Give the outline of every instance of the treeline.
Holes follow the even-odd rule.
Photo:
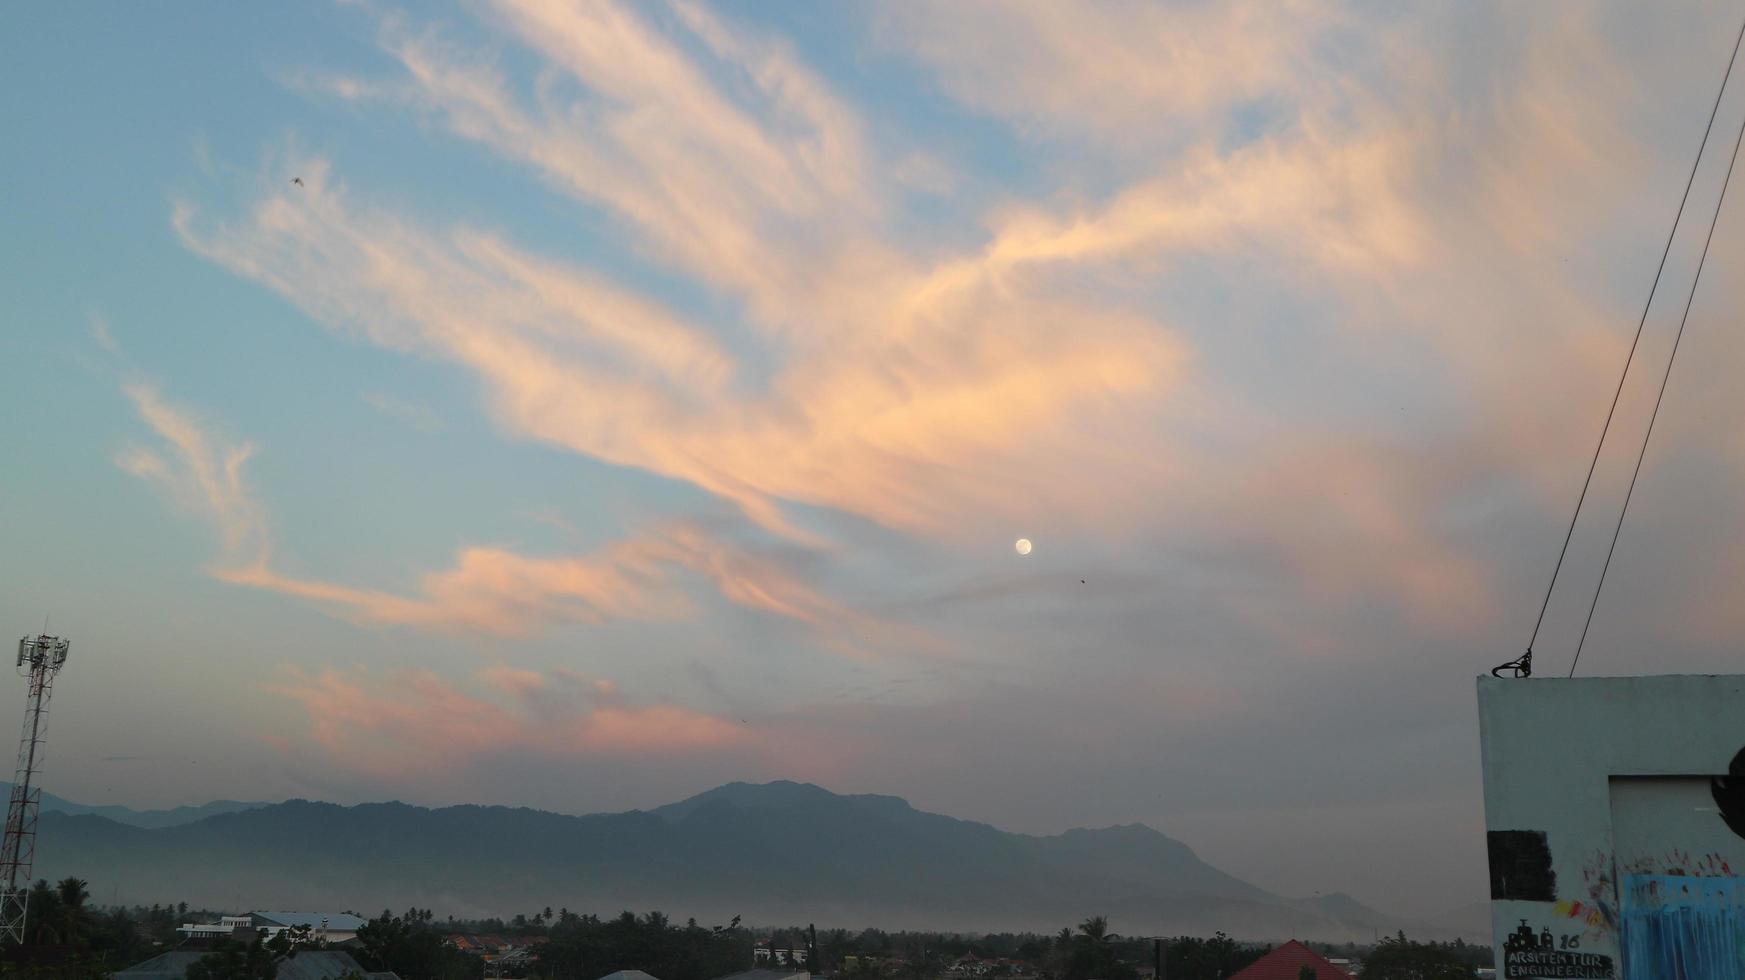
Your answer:
[[[42,978],[102,978],[174,945],[180,940],[175,928],[189,916],[217,915],[189,908],[186,904],[99,908],[93,906],[87,881],[69,876],[55,884],[40,879],[29,892],[23,945],[0,948],[0,976]]]
[[[736,919],[723,924],[676,923],[660,912],[604,917],[551,908],[506,919],[437,920],[431,910],[414,908],[398,915],[385,910],[360,927],[356,943],[345,946],[366,970],[437,980],[480,980],[485,961],[448,944],[449,934],[498,934],[532,948],[528,975],[551,980],[593,980],[618,970],[642,970],[662,980],[710,980],[752,968],[757,938]],[[939,932],[825,929],[813,933],[803,926],[765,932],[770,947],[809,951],[808,967],[842,980],[939,980],[963,956],[1016,963],[992,971],[1039,980],[1134,980],[1154,962],[1153,939],[1115,934],[1105,916],[1094,916],[1052,935],[1028,933],[963,934]],[[52,980],[93,980],[181,945],[176,926],[189,921],[213,921],[221,913],[180,905],[97,909],[84,879],[69,878],[55,884],[40,880],[31,891],[25,945],[0,949],[0,976]],[[1463,943],[1415,943],[1400,935],[1374,945],[1313,943],[1322,954],[1366,960],[1365,976],[1465,977],[1492,960],[1489,947]],[[1252,963],[1272,947],[1240,942],[1220,932],[1211,937],[1172,937],[1166,941],[1168,980],[1221,980]],[[200,976],[272,977],[277,962],[296,953],[294,937],[282,936],[274,943],[217,944]]]

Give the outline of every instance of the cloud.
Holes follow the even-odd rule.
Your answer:
[[[441,431],[444,426],[442,419],[436,412],[427,406],[406,401],[378,391],[366,391],[361,397],[366,404],[388,416],[403,421],[419,432],[430,433]]]
[[[534,171],[559,193],[611,215],[649,262],[711,294],[710,315],[683,313],[592,268],[530,251],[504,236],[363,205],[320,157],[294,162],[308,185],[292,195],[274,173],[249,211],[226,220],[180,204],[175,226],[190,249],[276,290],[323,322],[389,348],[448,359],[480,377],[491,412],[507,432],[689,483],[736,505],[760,527],[827,554],[835,543],[802,518],[804,506],[853,515],[917,537],[960,541],[1039,522],[1119,541],[1137,533],[1202,549],[1214,535],[1257,556],[1250,572],[1328,602],[1390,601],[1422,628],[1458,629],[1494,616],[1498,583],[1460,533],[1459,508],[1488,481],[1514,478],[1560,499],[1572,435],[1589,424],[1580,397],[1613,369],[1617,332],[1591,329],[1612,311],[1580,278],[1541,266],[1547,254],[1585,246],[1594,195],[1606,196],[1643,165],[1619,136],[1618,108],[1646,104],[1608,64],[1612,49],[1598,17],[1580,9],[1521,17],[1521,40],[1497,52],[1493,90],[1455,86],[1459,51],[1423,43],[1442,19],[1360,21],[1339,5],[1160,8],[1118,4],[1071,19],[1040,3],[990,12],[982,43],[946,59],[978,18],[950,5],[915,5],[887,17],[887,40],[933,65],[956,98],[1057,140],[1087,139],[1117,159],[1108,189],[1010,200],[987,213],[983,241],[957,250],[903,241],[887,214],[916,183],[902,174],[915,152],[874,142],[869,125],[786,45],[687,4],[664,20],[623,4],[500,0],[485,17],[540,59],[532,94],[493,59],[393,14],[379,20],[379,41],[402,71],[393,82],[340,87],[340,97],[414,105],[453,133]],[[512,623],[682,614],[676,597],[645,609],[612,566],[469,550],[410,597],[250,572],[252,581],[380,620],[508,629]],[[667,560],[713,579],[732,600],[809,621],[819,615],[758,580],[719,576],[707,552],[677,546]],[[1139,128],[1158,158],[1123,156],[1123,134]],[[1403,412],[1385,401],[1391,385],[1417,396]],[[1264,106],[1263,122],[1231,128],[1246,106]],[[1147,60],[1139,49],[1161,36],[1164,56]],[[534,584],[524,599],[499,583]]]
[[[458,687],[425,670],[378,676],[362,670],[325,670],[312,674],[296,670],[272,690],[301,705],[308,717],[310,738],[331,760],[351,772],[396,779],[444,768],[464,767],[475,760],[514,753],[573,760],[603,757],[657,759],[675,754],[733,750],[754,740],[741,725],[670,703],[627,704],[602,702],[586,688],[567,686],[562,698],[535,698],[549,686],[545,674],[493,666],[476,674],[477,683]]]
[[[171,455],[137,446],[124,451],[115,459],[118,466],[131,474],[169,490],[177,503],[203,516],[220,534],[230,558],[265,557],[268,542],[260,508],[245,482],[242,469],[255,450],[249,443],[225,445],[191,412],[165,401],[153,386],[136,382],[123,388],[141,418],[159,438]]]
[[[1060,463],[1097,454],[1082,437],[1090,429],[1114,433],[1133,425],[1122,397],[1156,394],[1174,373],[1182,353],[1156,326],[1120,309],[1101,309],[1023,288],[1021,275],[998,281],[976,271],[913,279],[861,315],[886,324],[831,347],[791,350],[762,390],[732,383],[734,363],[703,329],[593,277],[472,231],[429,232],[388,214],[355,210],[320,162],[307,162],[306,194],[270,196],[245,224],[202,228],[189,210],[178,212],[178,228],[191,247],[233,269],[265,282],[331,325],[358,325],[383,346],[437,353],[474,369],[489,386],[494,414],[513,431],[606,460],[685,480],[740,505],[749,516],[770,529],[807,541],[779,507],[782,500],[827,506],[897,526],[943,530],[967,511],[1013,514],[1047,491],[1034,483],[1054,471],[1025,465],[1038,454]]]
[[[165,442],[171,455],[138,447],[121,452],[115,463],[130,474],[169,489],[178,501],[208,519],[224,538],[224,558],[211,574],[221,580],[305,599],[365,622],[516,635],[557,624],[686,618],[696,611],[680,573],[707,582],[725,599],[743,608],[814,627],[838,650],[858,654],[869,650],[858,643],[897,640],[924,646],[924,638],[850,609],[813,588],[773,556],[756,554],[700,527],[675,521],[581,557],[531,557],[500,548],[476,546],[462,549],[453,568],[424,576],[420,595],[409,596],[287,575],[275,569],[263,510],[246,483],[242,469],[254,451],[251,445],[224,446],[190,411],[170,405],[149,385],[133,384],[125,387],[142,420]]]
[[[122,352],[119,344],[114,337],[105,317],[100,314],[93,312],[88,315],[91,338],[103,351],[112,356],[120,356]]]
[[[409,596],[284,575],[263,562],[217,572],[222,580],[302,598],[364,622],[513,635],[564,623],[598,624],[610,620],[658,621],[688,618],[698,612],[680,576],[684,572],[711,584],[719,595],[740,607],[810,626],[843,652],[862,652],[855,640],[923,642],[920,634],[885,624],[823,595],[773,558],[748,552],[696,527],[673,523],[608,546],[586,557],[534,558],[498,548],[472,547],[462,550],[452,568],[424,575],[418,595]]]
[[[1339,5],[1296,1],[1163,5],[1125,1],[1075,9],[1041,0],[1015,2],[926,0],[881,9],[879,28],[886,42],[930,67],[950,94],[967,106],[1012,120],[1022,129],[1065,138],[1093,137],[1103,145],[1152,144],[1161,130],[1184,127],[1190,131],[1233,129],[1230,107],[1295,99],[1303,88],[1326,83],[1318,51],[1344,22]]]

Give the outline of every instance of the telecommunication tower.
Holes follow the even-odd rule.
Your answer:
[[[16,666],[19,674],[28,678],[28,697],[4,834],[0,842],[0,920],[0,939],[23,943],[41,792],[35,781],[42,764],[52,682],[68,657],[69,640],[46,635],[21,638]]]

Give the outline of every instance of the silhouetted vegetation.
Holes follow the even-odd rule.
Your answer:
[[[45,980],[80,980],[103,977],[176,944],[178,915],[187,913],[187,905],[100,909],[91,906],[88,882],[71,876],[51,885],[46,879],[36,882],[29,895],[24,946],[4,948],[0,963],[0,975]]]
[[[397,915],[385,910],[359,928],[356,942],[344,946],[367,971],[388,971],[419,980],[479,980],[485,972],[485,957],[455,947],[451,936],[492,936],[518,949],[526,975],[553,980],[594,980],[617,970],[640,970],[663,980],[710,980],[752,968],[759,939],[773,949],[809,950],[808,968],[841,980],[1135,980],[1153,964],[1153,938],[1117,935],[1106,916],[1092,916],[1053,935],[826,929],[812,937],[803,925],[754,932],[733,922],[719,925],[676,924],[660,911],[603,918],[562,908],[481,920],[436,920],[432,910],[413,908]],[[180,922],[216,920],[220,913],[180,905],[99,909],[90,904],[90,888],[83,879],[67,878],[56,884],[40,880],[32,889],[25,945],[0,949],[0,977],[39,980],[95,980],[169,950],[190,948],[176,930]],[[1418,943],[1400,934],[1374,945],[1311,943],[1322,954],[1363,960],[1362,980],[1464,980],[1492,960],[1489,947],[1463,943]],[[313,943],[308,931],[292,929],[266,940],[193,944],[208,953],[188,974],[194,980],[272,977],[275,962]],[[1222,980],[1269,952],[1270,946],[1240,942],[1219,931],[1210,937],[1176,937],[1166,940],[1168,980]]]
[[[411,908],[404,915],[396,916],[386,910],[359,928],[357,935],[359,947],[353,954],[361,965],[372,971],[391,971],[403,977],[426,980],[474,980],[483,974],[482,960],[446,945],[444,934],[435,927],[433,913],[427,909]]]
[[[1409,940],[1401,933],[1377,944],[1364,960],[1360,980],[1469,980],[1477,974],[1472,963],[1463,961],[1462,952],[1470,947],[1436,943],[1420,943]]]
[[[536,975],[553,978],[596,978],[619,969],[643,970],[663,980],[707,980],[751,968],[754,943],[749,932],[740,928],[717,930],[700,926],[693,920],[682,926],[672,924],[663,913],[652,912],[640,917],[627,910],[611,920],[563,911],[547,929],[548,941],[538,948]]]

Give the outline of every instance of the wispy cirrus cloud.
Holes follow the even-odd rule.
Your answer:
[[[1155,173],[1143,173],[1092,203],[1012,202],[988,216],[986,244],[954,255],[925,255],[895,238],[877,206],[904,193],[857,114],[778,42],[750,35],[697,6],[681,6],[675,23],[657,27],[643,12],[609,3],[562,5],[504,0],[490,15],[559,77],[528,101],[491,61],[394,16],[382,22],[381,43],[405,71],[399,84],[349,86],[340,95],[372,99],[390,91],[430,112],[453,132],[532,168],[561,193],[609,210],[653,259],[742,305],[750,335],[687,318],[605,283],[594,273],[465,228],[446,229],[358,204],[321,159],[305,161],[306,192],[271,191],[241,220],[212,222],[185,206],[176,224],[190,248],[269,285],[334,327],[363,329],[375,343],[449,357],[485,379],[493,412],[510,432],[691,483],[734,503],[763,527],[816,546],[827,543],[792,521],[790,503],[829,507],[908,532],[946,536],[1049,518],[1104,533],[1230,525],[1265,528],[1280,569],[1330,568],[1324,537],[1292,532],[1301,497],[1347,492],[1313,467],[1292,467],[1297,485],[1278,484],[1277,440],[1253,437],[1268,411],[1300,411],[1305,446],[1332,447],[1373,474],[1393,452],[1390,439],[1350,435],[1270,391],[1256,404],[1198,363],[1197,345],[1218,345],[1204,311],[1156,303],[1145,278],[1171,283],[1174,267],[1239,262],[1241,278],[1264,256],[1275,289],[1322,281],[1350,294],[1356,323],[1383,320],[1420,301],[1448,257],[1446,215],[1425,203],[1426,142],[1447,141],[1316,62],[1324,84],[1294,90],[1265,52],[1290,52],[1289,62],[1319,57],[1294,16],[1255,8],[1214,15],[1225,61],[1254,69],[1247,88],[1182,95],[1207,113],[1251,95],[1289,95],[1293,124],[1232,145],[1202,133]],[[1444,496],[1423,480],[1403,479],[1368,487],[1331,522],[1348,533],[1409,535],[1410,550],[1377,546],[1374,562],[1315,577],[1316,590],[1384,594],[1428,613],[1438,586],[1484,607],[1485,571],[1437,526]],[[1056,32],[1044,8],[1013,10],[1000,27],[1039,78],[1062,78],[1118,40],[1194,25],[1138,27],[1097,15]],[[1415,311],[1431,343],[1466,352],[1477,344]],[[1242,459],[1205,457],[1198,447],[1225,438],[1265,451]],[[998,65],[954,67],[999,88]],[[1339,30],[1337,12],[1315,17],[1308,35]],[[1388,62],[1395,47],[1384,34],[1373,60]]]
[[[1091,138],[1104,146],[1155,146],[1164,134],[1186,130],[1195,137],[1230,132],[1242,123],[1233,107],[1272,108],[1269,103],[1296,101],[1306,87],[1328,83],[1323,50],[1352,24],[1342,5],[1314,2],[1195,4],[1106,3],[1090,7],[1069,7],[1038,0],[1013,3],[925,1],[881,9],[878,25],[887,44],[927,65],[956,99],[969,107],[1011,119],[1024,131],[1051,137]],[[1358,52],[1346,51],[1348,69],[1356,66]]]
[[[160,449],[134,447],[117,456],[116,464],[126,472],[169,489],[178,502],[210,522],[222,537],[225,550],[211,573],[221,580],[300,598],[363,622],[515,635],[563,623],[597,623],[615,619],[662,620],[690,617],[697,610],[686,589],[686,579],[708,583],[720,596],[741,607],[815,628],[839,651],[860,653],[896,634],[885,624],[827,597],[770,555],[759,555],[693,525],[671,523],[581,557],[531,557],[498,547],[463,548],[452,569],[424,575],[419,593],[411,596],[284,574],[276,569],[263,508],[245,479],[244,467],[254,450],[250,444],[227,445],[190,411],[167,402],[151,385],[133,384],[125,388],[141,418],[164,442]],[[912,646],[920,634],[908,633]]]
[[[168,402],[152,384],[132,383],[123,388],[140,418],[162,442],[158,449],[136,446],[124,450],[116,459],[116,465],[133,475],[167,489],[178,504],[204,517],[220,533],[228,559],[264,558],[269,546],[262,511],[245,481],[243,468],[255,450],[250,443],[227,444],[190,410]]]
[[[762,388],[730,383],[735,365],[704,329],[561,265],[468,229],[434,233],[398,217],[355,207],[321,161],[301,163],[306,190],[267,197],[242,224],[203,225],[192,210],[178,210],[177,226],[190,248],[271,286],[331,325],[364,325],[368,337],[386,346],[437,353],[468,366],[488,382],[494,414],[513,432],[689,482],[735,503],[761,525],[809,541],[780,510],[783,500],[830,507],[899,527],[944,530],[968,511],[1006,517],[1060,491],[1038,485],[1060,471],[1028,465],[1040,453],[1057,464],[1111,460],[1084,438],[1089,431],[1140,434],[1125,398],[1154,397],[1175,373],[1182,352],[1158,326],[1131,312],[1026,288],[1025,276],[970,268],[889,280],[883,298],[843,296],[837,312],[817,311],[826,330],[832,317],[866,324],[829,342],[778,345],[761,352],[780,366]],[[843,289],[860,295],[867,284],[837,279]],[[1154,465],[1140,456],[1124,464],[1141,471]],[[1110,483],[1096,495],[1120,495],[1124,486]]]
[[[987,215],[982,245],[945,254],[904,243],[885,220],[889,204],[909,192],[861,116],[784,44],[685,3],[666,21],[622,4],[499,0],[485,18],[536,55],[548,73],[531,98],[494,60],[393,13],[380,20],[379,42],[404,72],[395,82],[326,86],[342,98],[405,103],[544,178],[555,191],[610,213],[651,260],[735,305],[734,323],[687,315],[579,264],[531,252],[504,237],[362,205],[322,158],[298,162],[306,187],[267,190],[247,214],[217,222],[183,204],[175,223],[188,247],[276,290],[323,321],[389,348],[438,355],[476,372],[507,431],[690,483],[735,504],[763,528],[817,548],[831,542],[796,522],[794,504],[834,509],[913,534],[944,537],[1047,520],[1102,534],[1148,533],[1196,543],[1207,528],[1271,555],[1269,574],[1331,601],[1380,595],[1423,625],[1468,623],[1495,608],[1490,570],[1461,542],[1447,512],[1467,489],[1511,468],[1551,490],[1571,428],[1585,422],[1574,397],[1612,367],[1616,334],[1579,328],[1605,315],[1577,281],[1558,274],[1525,282],[1515,267],[1578,234],[1593,185],[1627,173],[1615,150],[1616,80],[1588,72],[1609,50],[1592,18],[1580,11],[1526,19],[1524,29],[1565,38],[1556,49],[1523,44],[1504,61],[1517,84],[1476,111],[1442,83],[1453,68],[1416,51],[1435,18],[1357,24],[1339,4],[1181,10],[1115,6],[1068,19],[1040,4],[989,12],[991,58],[947,59],[936,44],[968,23],[949,5],[917,5],[887,18],[886,39],[938,68],[947,89],[978,110],[1038,126],[1037,139],[1117,142],[1165,89],[1165,114],[1190,121],[1158,167],[1121,160],[1114,187],[1096,196],[1008,201]],[[1380,379],[1387,354],[1434,352],[1412,367],[1422,391],[1474,407],[1428,451],[1410,450],[1422,413],[1355,433],[1314,398],[1317,385],[1354,381],[1305,375],[1266,390],[1229,376],[1216,355],[1233,341],[1218,312],[1173,297],[1190,276],[1239,290],[1252,280],[1311,299],[1293,336],[1270,323],[1242,327],[1301,349],[1332,348]],[[510,562],[486,549],[466,553],[415,599],[257,574],[263,583],[388,622],[501,621],[510,605],[586,622],[618,589],[583,565]],[[1530,387],[1541,411],[1530,426],[1495,408],[1499,396]],[[528,602],[486,597],[477,582],[550,582]],[[1240,133],[1218,123],[1252,102],[1273,112]],[[1167,55],[1153,64],[1135,54],[1158,37]],[[1471,173],[1449,178],[1448,157],[1473,157]],[[447,597],[459,582],[478,603],[466,611]],[[1019,98],[1027,85],[1049,86],[1060,100]],[[1292,439],[1275,437],[1278,416],[1293,418]],[[1536,367],[1550,359],[1566,368],[1548,381]],[[1228,85],[1187,86],[1211,72]]]

